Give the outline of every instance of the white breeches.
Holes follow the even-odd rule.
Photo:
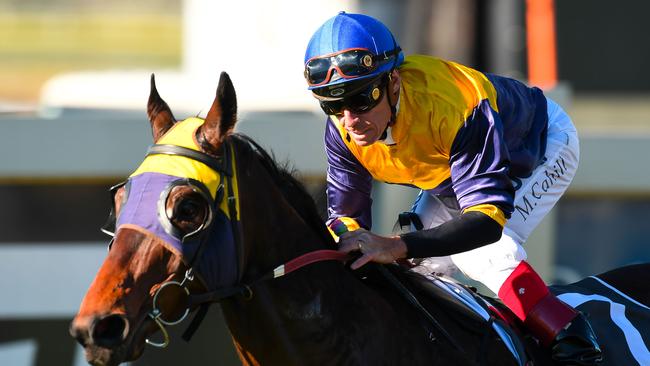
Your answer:
[[[554,102],[548,99],[548,114],[549,118],[545,161],[533,171],[529,178],[512,180],[515,187],[514,212],[505,225],[501,239],[494,243],[469,251],[445,257],[425,258],[415,270],[451,274],[458,268],[467,276],[482,283],[497,294],[501,286],[512,272],[527,256],[522,246],[534,229],[562,196],[571,182],[577,169],[579,160],[579,144],[577,132],[568,115]],[[460,214],[459,210],[447,202],[449,198],[441,198],[422,191],[414,203],[413,211],[420,217],[425,229],[437,226]]]

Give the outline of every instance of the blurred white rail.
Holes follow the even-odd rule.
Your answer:
[[[106,243],[90,242],[74,244],[6,244],[0,245],[0,319],[22,319],[71,317],[75,314],[84,295],[107,253]]]

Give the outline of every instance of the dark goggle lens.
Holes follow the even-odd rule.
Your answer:
[[[320,105],[322,110],[328,115],[341,115],[343,112],[345,105],[343,100],[338,100],[336,101],[320,101]]]
[[[307,66],[306,64],[305,76],[310,84],[315,84],[322,83],[326,79],[331,63],[329,58],[322,58],[318,59],[314,59],[308,62]]]
[[[353,77],[365,75],[375,69],[375,57],[369,51],[361,50],[351,50],[337,54],[337,55],[309,60],[305,69],[305,77],[310,84],[320,84],[326,82],[331,69],[335,68],[341,77]]]
[[[333,101],[320,101],[321,109],[328,115],[342,115],[344,110],[348,110],[353,113],[360,114],[367,112],[374,108],[382,100],[384,85],[374,85],[362,92],[344,99]]]
[[[355,50],[347,52],[335,56],[336,64],[345,76],[360,76],[368,73],[374,69],[374,59],[373,55],[366,51]]]
[[[364,113],[372,109],[381,101],[383,93],[382,90],[384,89],[379,86],[376,86],[367,92],[361,93],[350,97],[348,102],[350,110],[355,113]]]

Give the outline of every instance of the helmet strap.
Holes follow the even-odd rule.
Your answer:
[[[388,101],[391,110],[391,114],[390,119],[388,123],[388,126],[392,126],[395,122],[396,120],[397,106],[397,101],[393,104],[392,97],[393,93],[391,89],[392,89],[392,72],[394,68],[388,73],[388,82],[386,85],[386,89]]]
[[[392,90],[389,89],[392,87],[392,72],[396,69],[399,58],[399,55],[402,49],[398,46],[394,37],[391,32],[392,41],[393,39],[394,48],[397,52],[393,55],[394,59],[393,64],[388,74],[387,92],[389,105],[391,109],[391,116],[388,125],[391,126],[395,123],[396,119],[397,107],[396,108],[399,98],[394,104],[391,100]]]

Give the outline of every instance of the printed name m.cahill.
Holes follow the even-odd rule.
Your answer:
[[[519,202],[515,203],[515,209],[517,213],[521,215],[522,219],[525,221],[533,211],[537,205],[537,201],[542,198],[543,194],[551,189],[559,180],[566,175],[567,167],[565,160],[561,156],[545,171],[545,175],[544,179],[533,182],[530,186],[530,190],[524,194]],[[515,181],[516,186],[521,184],[520,181]]]

